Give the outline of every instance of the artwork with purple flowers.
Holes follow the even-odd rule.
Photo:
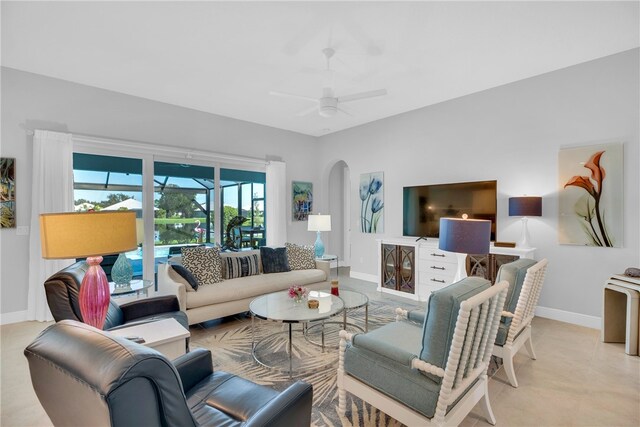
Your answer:
[[[560,183],[559,204],[559,244],[608,247],[622,247],[623,225],[623,143],[611,143],[582,147],[561,149],[559,155],[559,179]]]
[[[375,172],[360,175],[359,196],[361,201],[360,210],[360,231],[364,233],[384,233],[384,223],[383,219],[384,209],[384,187],[383,172]]]

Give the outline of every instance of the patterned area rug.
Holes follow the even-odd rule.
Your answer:
[[[338,400],[336,381],[338,332],[342,325],[334,323],[325,325],[325,351],[318,345],[321,341],[321,327],[310,327],[305,336],[300,325],[294,325],[293,336],[293,379],[289,379],[288,338],[288,327],[278,323],[255,319],[255,329],[252,334],[251,319],[245,319],[235,324],[225,327],[196,330],[192,330],[191,348],[203,347],[212,350],[214,369],[233,373],[258,383],[282,390],[298,379],[311,383],[314,390],[312,418],[312,426],[347,427],[372,427],[401,426],[402,424],[357,398],[347,394],[347,413],[343,416],[339,415],[337,408]],[[369,331],[395,320],[395,310],[397,303],[392,305],[371,301],[369,307]],[[349,313],[350,326],[346,329],[352,332],[359,332],[357,328],[364,328],[364,308]],[[255,362],[251,352],[252,338],[260,342],[257,348],[258,358],[267,365],[272,366],[270,369]],[[494,373],[498,366],[493,366]]]

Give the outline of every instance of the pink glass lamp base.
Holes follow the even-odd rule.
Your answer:
[[[110,293],[108,281],[105,273],[100,264],[103,259],[100,255],[95,257],[88,257],[85,261],[89,264],[89,268],[85,274],[81,285],[79,297],[80,309],[84,323],[88,324],[102,330],[105,320],[110,300]]]

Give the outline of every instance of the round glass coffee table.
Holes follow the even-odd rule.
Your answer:
[[[282,291],[261,296],[255,299],[250,303],[252,338],[252,356],[257,363],[270,369],[282,370],[259,355],[259,349],[266,341],[268,345],[267,351],[272,355],[279,349],[279,345],[273,341],[273,337],[283,333],[283,331],[270,334],[256,342],[255,337],[256,326],[255,318],[282,323],[288,326],[288,340],[287,345],[288,365],[289,369],[285,370],[291,379],[293,371],[293,324],[302,324],[304,332],[307,322],[316,321],[322,321],[342,312],[344,308],[343,300],[327,292],[311,291],[308,298],[319,300],[319,307],[315,309],[308,308],[306,300],[296,302],[288,296],[288,291]]]
[[[325,325],[339,325],[341,329],[345,330],[350,329],[355,329],[361,332],[368,332],[368,310],[369,300],[367,296],[359,292],[346,289],[339,289],[339,298],[343,301],[344,305],[342,312],[342,322],[336,321],[317,323],[305,329],[305,338],[311,343],[317,345],[325,346]],[[364,328],[353,322],[348,322],[348,313],[363,307],[365,308]],[[312,334],[317,328],[321,328],[322,341],[320,344]],[[339,342],[338,335],[339,330],[331,332],[332,340],[337,344],[330,344],[337,347]]]

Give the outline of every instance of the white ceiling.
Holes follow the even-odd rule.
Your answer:
[[[638,2],[381,2],[374,3],[296,2],[10,2],[2,1],[2,65],[132,95],[315,136],[319,136],[640,46]],[[389,95],[346,104],[353,117],[342,114],[327,119],[315,114],[296,118],[295,113],[311,105],[307,101],[269,96],[270,90],[320,97],[324,62],[321,50],[329,44],[338,51],[332,64],[336,72],[335,90],[340,95],[386,87]]]

